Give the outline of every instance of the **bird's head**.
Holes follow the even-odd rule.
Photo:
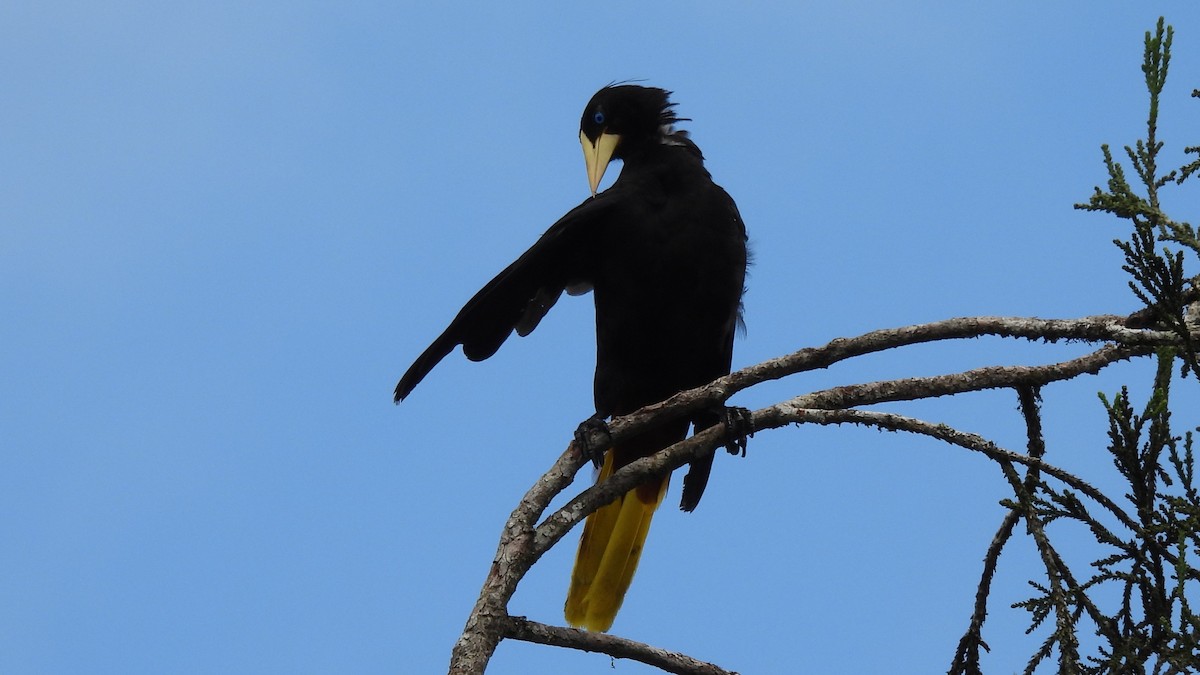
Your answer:
[[[658,142],[663,136],[671,133],[671,127],[678,119],[672,109],[674,104],[669,101],[670,92],[663,89],[626,84],[606,86],[596,93],[586,106],[581,119],[580,139],[583,149],[591,192],[594,196],[611,159],[624,159],[644,144]]]

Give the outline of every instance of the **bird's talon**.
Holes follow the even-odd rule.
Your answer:
[[[729,406],[723,408],[721,415],[726,429],[726,441],[725,448],[731,454],[745,457],[748,444],[748,438],[753,436],[752,415],[751,411],[743,407]]]
[[[611,444],[611,435],[604,417],[597,414],[580,423],[574,434],[575,441],[585,459],[589,459],[598,470],[602,466],[605,451]],[[602,433],[607,440],[599,446],[593,446],[588,439],[594,433]]]

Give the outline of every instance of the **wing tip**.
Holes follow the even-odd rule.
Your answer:
[[[405,399],[445,356],[449,354],[458,343],[458,340],[448,339],[444,333],[422,353],[403,375],[394,389],[393,402],[398,404]]]
[[[397,384],[393,393],[393,402],[398,405],[408,396],[424,377],[428,373],[431,368],[422,367],[418,368],[422,363],[423,359],[418,359],[418,362],[414,364],[402,377]]]

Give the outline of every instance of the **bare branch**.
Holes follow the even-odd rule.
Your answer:
[[[1088,355],[1060,363],[1041,366],[987,367],[950,375],[884,381],[838,387],[806,394],[753,412],[751,426],[756,431],[777,428],[791,424],[820,421],[816,417],[820,411],[827,411],[830,421],[839,415],[869,414],[843,409],[882,402],[920,399],[994,388],[1009,388],[1021,385],[1038,386],[1088,373],[1095,373],[1107,365],[1149,352],[1151,348],[1140,348],[1136,351],[1119,347],[1107,346]],[[671,471],[724,444],[726,433],[723,425],[716,425],[655,454],[635,461],[617,471],[606,481],[587,489],[537,526],[534,548],[539,555],[563,537],[569,529],[592,512],[651,477]],[[715,383],[681,393],[664,402],[616,419],[609,425],[614,442],[634,435],[651,426],[656,420],[677,416],[678,411],[698,408],[724,378]],[[942,426],[943,439],[959,445],[955,430]],[[1029,458],[1010,452],[1012,462],[1027,463]],[[889,416],[897,420],[907,419],[900,416]],[[979,443],[990,443],[977,436]]]
[[[798,409],[788,414],[792,423],[842,424],[846,423],[861,424],[892,431],[904,431],[929,436],[963,448],[979,452],[998,462],[1021,464],[1050,475],[1091,498],[1111,512],[1127,527],[1136,533],[1143,534],[1137,522],[1102,492],[1085,481],[1062,469],[1039,459],[1020,454],[1000,447],[993,442],[975,434],[961,431],[943,424],[936,424],[910,417],[889,413],[855,410],[826,410]]]
[[[588,441],[595,448],[630,437],[654,425],[700,408],[724,402],[734,393],[760,382],[823,367],[856,356],[924,342],[989,335],[1037,340],[1115,341],[1084,357],[1042,366],[985,367],[955,374],[850,385],[809,393],[753,413],[751,430],[759,431],[796,423],[817,422],[821,413],[832,423],[839,414],[845,422],[855,415],[871,415],[847,408],[890,401],[913,400],[994,388],[1037,386],[1095,372],[1115,362],[1150,353],[1156,345],[1173,344],[1179,339],[1172,333],[1126,328],[1121,317],[1101,316],[1072,320],[1051,320],[993,317],[962,318],[903,328],[881,330],[803,350],[753,366],[611,421],[608,438],[596,432]],[[452,675],[482,674],[511,620],[505,609],[520,580],[537,559],[586,516],[652,476],[669,472],[726,443],[725,426],[717,425],[646,458],[642,458],[618,470],[609,479],[582,492],[535,527],[550,501],[569,485],[585,460],[572,444],[529,491],[505,524],[495,559],[463,633],[453,650],[450,671]],[[949,441],[962,433],[940,425],[935,435]],[[1027,464],[1036,460],[1010,452],[1012,462]],[[1056,476],[1073,485],[1081,481],[1060,470]],[[968,445],[988,444],[976,436]],[[1097,491],[1078,489],[1103,498]]]
[[[754,415],[754,429],[773,428],[787,423],[782,418],[792,410],[813,408],[830,410],[897,401],[922,399],[989,389],[1043,385],[1072,378],[1085,373],[1094,374],[1112,363],[1152,353],[1149,347],[1124,348],[1109,345],[1084,356],[1058,363],[1039,366],[989,366],[954,374],[873,382],[865,384],[841,386],[800,396],[762,410]]]
[[[553,626],[531,621],[523,617],[508,617],[506,637],[547,645],[601,653],[617,658],[635,660],[677,675],[737,675],[737,673],[723,669],[713,664],[704,662],[683,654],[654,647],[646,644],[607,634]]]
[[[706,406],[722,403],[736,393],[753,385],[799,373],[825,368],[846,359],[895,348],[944,340],[993,336],[1052,342],[1063,340],[1086,342],[1108,342],[1136,349],[1128,355],[1147,353],[1147,349],[1154,346],[1179,344],[1179,337],[1170,332],[1126,328],[1127,317],[1101,315],[1068,320],[1007,317],[963,317],[912,326],[873,331],[853,338],[839,338],[819,347],[808,348],[740,370],[701,387],[683,392],[613,421],[609,427],[612,442],[633,435],[654,424]],[[596,433],[588,440],[592,445],[603,447],[610,439]],[[806,407],[844,407],[823,405]],[[1014,384],[999,384],[993,386],[1014,386]]]
[[[983,572],[977,590],[972,617],[967,631],[960,640],[949,675],[981,675],[982,671],[979,662],[979,646],[990,651],[982,636],[982,626],[986,618],[987,610],[987,599],[990,593],[991,582],[994,577],[1003,548],[1011,536],[1020,516],[1015,510],[1010,510],[1005,515],[985,555]]]
[[[464,631],[452,650],[449,674],[454,675],[481,675],[504,634],[507,618],[507,606],[520,580],[545,550],[535,550],[532,544],[532,527],[554,497],[571,483],[575,474],[584,463],[582,456],[572,444],[557,460],[550,470],[540,478],[522,499],[505,524],[495,557],[476,604],[468,618]]]

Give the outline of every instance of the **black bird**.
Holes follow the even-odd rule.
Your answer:
[[[672,125],[679,121],[667,90],[626,84],[604,87],[593,96],[582,115],[580,134],[592,196],[561,218],[528,250],[470,299],[443,333],[422,353],[396,386],[395,399],[398,403],[458,344],[474,362],[492,356],[512,332],[528,335],[563,293],[595,292],[597,359],[594,384],[595,421],[629,413],[730,372],[734,334],[739,324],[747,257],[745,227],[733,199],[711,179],[696,143]],[[666,491],[669,475],[642,485],[590,516],[585,524],[566,602],[565,614],[569,623],[597,631],[608,631],[632,579],[653,514]],[[606,452],[598,481],[632,461],[686,438],[689,423],[701,430],[722,420],[717,409],[667,423]],[[693,461],[684,479],[681,509],[695,509],[707,484],[713,455]],[[623,159],[624,167],[611,189],[595,193],[610,160]]]

